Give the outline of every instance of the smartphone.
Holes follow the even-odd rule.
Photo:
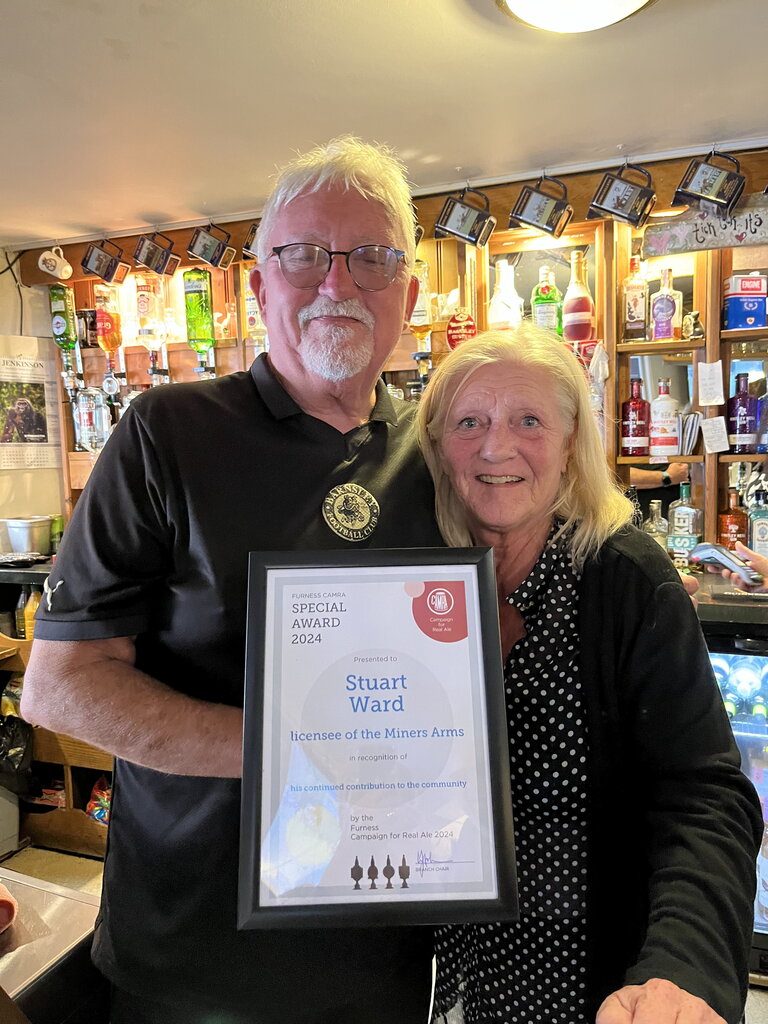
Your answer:
[[[703,543],[696,546],[690,554],[690,561],[715,565],[735,573],[747,584],[751,586],[760,586],[764,581],[763,576],[751,568],[746,562],[733,552],[720,545],[708,543]]]

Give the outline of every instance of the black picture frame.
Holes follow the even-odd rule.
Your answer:
[[[344,926],[373,926],[507,920],[517,919],[518,908],[505,695],[493,555],[491,548],[428,548],[420,549],[302,552],[252,552],[249,557],[238,913],[238,928]],[[277,897],[264,882],[265,872],[302,872],[303,866],[283,857],[290,843],[278,839],[278,855],[272,858],[262,855],[273,829],[286,837],[297,813],[283,830],[282,808],[294,789],[331,790],[379,788],[381,784],[358,783],[355,771],[370,771],[369,766],[349,768],[346,760],[370,762],[374,755],[349,755],[349,750],[370,749],[364,746],[347,746],[340,730],[338,753],[332,741],[322,750],[333,779],[348,778],[335,786],[287,786],[286,759],[306,756],[294,737],[334,737],[336,733],[303,733],[286,727],[283,715],[274,712],[291,688],[300,688],[295,671],[266,670],[274,654],[278,663],[286,638],[281,631],[287,625],[286,602],[294,587],[303,587],[302,595],[352,593],[359,606],[351,611],[374,624],[381,616],[359,603],[361,593],[377,602],[386,583],[401,583],[407,596],[404,600],[395,587],[397,608],[409,605],[414,621],[404,632],[425,633],[443,666],[453,640],[440,642],[428,630],[452,629],[453,612],[424,616],[424,608],[453,606],[453,599],[438,592],[458,585],[453,576],[463,585],[466,638],[463,657],[472,663],[468,678],[450,678],[458,697],[452,707],[471,708],[469,736],[462,756],[477,760],[476,774],[464,781],[436,779],[413,783],[413,788],[424,785],[429,795],[415,795],[413,800],[431,802],[430,787],[467,786],[467,793],[477,793],[478,819],[472,849],[481,851],[478,861],[440,860],[420,847],[416,856],[399,852],[407,836],[413,851],[412,832],[382,832],[369,866],[370,844],[367,834],[356,847],[350,832],[346,838],[338,831],[337,844],[319,870],[333,875],[335,884],[304,880]],[[443,882],[438,872],[480,871],[478,883]],[[455,850],[452,839],[429,830],[421,835],[436,836]],[[382,797],[409,804],[410,798],[386,794]],[[321,810],[311,820],[322,833]],[[386,810],[386,827],[391,827],[395,810]],[[414,745],[413,733],[430,731],[397,729],[393,732],[406,732]],[[359,638],[359,650],[369,650],[365,634]],[[367,868],[378,868],[379,889]],[[347,613],[345,601],[337,601],[336,612]],[[410,597],[424,577],[422,595]],[[405,674],[391,680],[406,688]],[[424,650],[424,639],[413,640],[416,649]],[[336,856],[343,872],[331,870]],[[335,794],[326,792],[320,799],[333,800]],[[309,651],[299,655],[289,652],[290,657],[310,657]],[[306,714],[309,697],[299,705]],[[479,868],[452,867],[479,863]],[[358,847],[365,862],[358,866]],[[334,809],[331,804],[327,819],[333,819]],[[411,763],[420,761],[420,749]]]

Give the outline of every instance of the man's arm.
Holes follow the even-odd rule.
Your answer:
[[[220,777],[240,777],[242,768],[242,709],[206,701],[180,694],[135,668],[135,646],[132,638],[120,637],[100,640],[76,641],[35,640],[24,679],[21,709],[24,718],[34,724],[80,739],[123,759],[169,774]]]

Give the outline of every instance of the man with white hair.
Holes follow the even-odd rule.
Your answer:
[[[237,931],[236,918],[247,554],[252,550],[428,546],[442,543],[433,520],[433,492],[411,430],[413,407],[391,399],[379,376],[416,303],[413,211],[403,168],[387,150],[344,137],[299,158],[281,174],[261,220],[253,282],[270,341],[269,355],[259,356],[249,370],[209,381],[152,390],[134,400],[101,455],[62,541],[38,623],[21,709],[29,720],[111,751],[117,757],[102,907],[94,945],[94,961],[114,986],[111,1024],[369,1024],[426,1022],[429,1005],[431,938],[428,928]]]

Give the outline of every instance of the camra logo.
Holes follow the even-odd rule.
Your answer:
[[[449,591],[441,588],[430,591],[427,601],[428,605],[432,612],[438,615],[450,613],[454,605],[454,601],[452,596]]]
[[[372,534],[377,524],[380,510],[378,502],[367,490],[353,483],[349,483],[333,488],[323,500],[322,511],[325,521],[332,531],[345,540],[356,542],[364,540]]]

